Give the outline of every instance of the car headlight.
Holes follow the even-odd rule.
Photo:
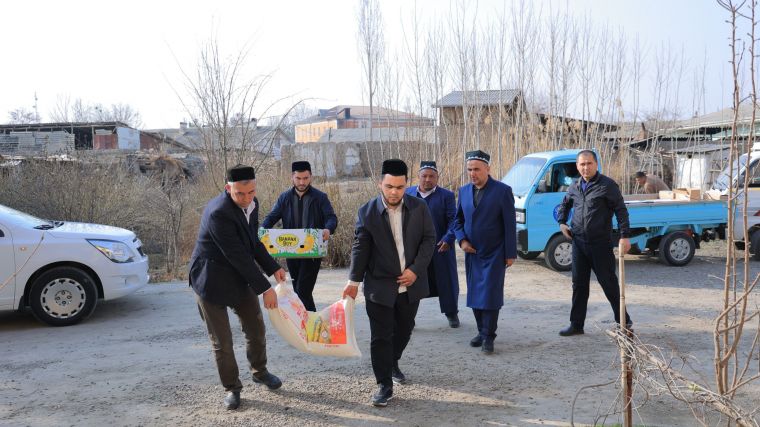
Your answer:
[[[87,241],[97,249],[105,256],[115,263],[127,263],[133,261],[134,255],[130,248],[125,244],[121,242],[108,240],[102,240],[88,239]]]
[[[524,224],[525,222],[525,211],[517,210],[516,213],[516,222]]]

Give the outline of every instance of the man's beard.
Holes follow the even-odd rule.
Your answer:
[[[391,203],[385,196],[386,195],[382,195],[383,199],[388,206],[392,207],[396,207],[400,205],[403,198],[401,197],[397,200],[399,201],[395,203]]]

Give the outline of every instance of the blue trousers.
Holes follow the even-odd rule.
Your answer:
[[[493,341],[496,336],[496,331],[500,309],[486,310],[472,308],[480,336],[485,340]]]
[[[458,286],[450,286],[445,287],[440,285],[437,276],[432,260],[427,270],[428,272],[429,293],[428,297],[438,297],[441,313],[448,315],[456,315],[458,312],[458,301],[459,291]],[[449,279],[448,284],[453,285],[453,280]]]

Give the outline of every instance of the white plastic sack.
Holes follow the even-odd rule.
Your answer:
[[[360,357],[361,353],[356,341],[353,316],[355,301],[351,298],[345,298],[318,312],[307,311],[303,304],[290,286],[280,283],[275,288],[278,300],[278,309],[268,309],[270,321],[281,337],[294,347],[303,352],[323,356],[350,357]]]

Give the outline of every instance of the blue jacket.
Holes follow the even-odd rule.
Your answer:
[[[501,182],[489,177],[481,200],[476,209],[473,202],[473,184],[468,184],[460,188],[455,233],[458,241],[468,240],[476,250],[477,254],[465,254],[465,260],[467,283],[467,307],[488,310],[503,307],[503,290],[506,267],[506,259],[516,259],[516,222],[514,200],[511,187]]]
[[[261,226],[268,229],[274,227],[278,221],[282,220],[282,227],[286,229],[301,228],[329,229],[331,234],[334,234],[337,226],[337,217],[326,194],[311,186],[303,197],[303,210],[302,227],[296,227],[297,217],[298,197],[294,188],[292,188],[281,193],[269,214],[264,219]]]
[[[454,246],[455,242],[456,202],[454,193],[442,187],[437,187],[434,193],[424,199],[428,205],[436,232],[436,244],[443,240],[451,246],[450,250],[441,253],[435,248],[430,267],[434,270],[435,284],[430,286],[431,290],[431,296],[437,296],[443,292],[450,292],[458,296],[459,283],[458,281],[455,250]],[[406,194],[418,196],[418,186],[407,187]]]
[[[281,267],[268,253],[265,247],[258,238],[258,201],[254,199],[256,206],[250,217],[250,225],[246,220],[244,213],[232,200],[226,191],[210,201],[204,210],[201,221],[197,241],[190,261],[189,284],[201,298],[215,304],[234,307],[250,286],[258,295],[270,288],[270,283],[261,271],[270,276]]]

